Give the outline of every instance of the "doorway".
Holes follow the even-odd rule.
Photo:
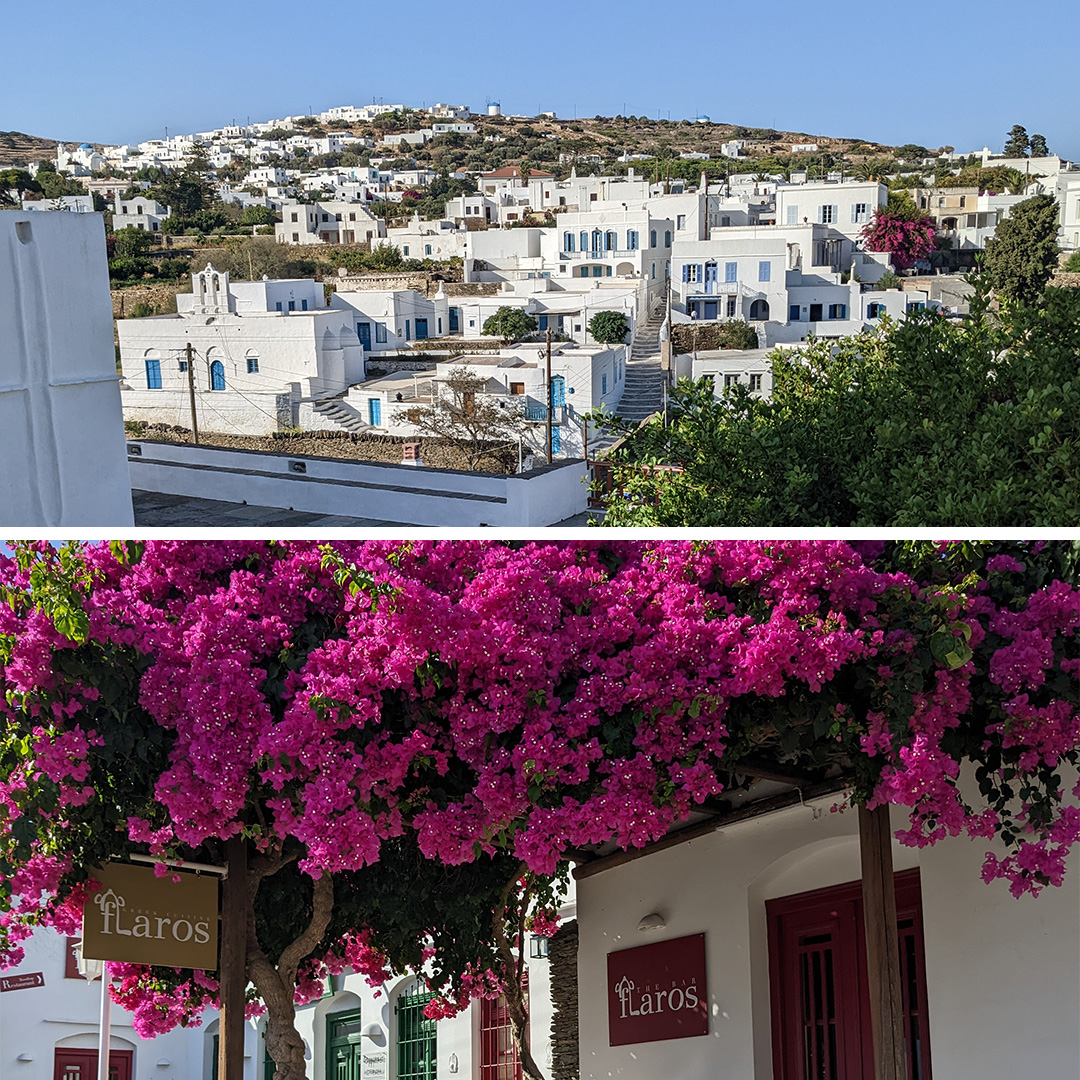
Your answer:
[[[97,1049],[56,1048],[54,1063],[54,1080],[96,1080],[98,1071],[98,1053]],[[132,1080],[133,1062],[133,1050],[110,1050],[109,1059],[109,1080]]]

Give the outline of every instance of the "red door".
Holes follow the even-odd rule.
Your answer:
[[[773,1030],[775,1080],[873,1080],[874,1074],[870,1027],[861,885],[856,882],[767,902]],[[908,1080],[931,1080],[919,880],[917,869],[895,875]]]
[[[55,1053],[54,1080],[97,1080],[98,1064],[98,1050],[92,1049],[56,1048]],[[110,1050],[109,1059],[109,1080],[132,1080],[133,1050]]]

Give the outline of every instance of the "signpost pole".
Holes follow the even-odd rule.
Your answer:
[[[109,991],[109,979],[106,962],[101,962],[101,995],[98,1064],[98,1080],[109,1080],[111,1004],[111,999]]]
[[[245,1019],[244,1014],[244,1001],[246,985],[246,946],[247,854],[244,840],[238,836],[225,841],[227,873],[223,883],[222,896],[220,946],[220,1002],[218,1080],[243,1080]]]

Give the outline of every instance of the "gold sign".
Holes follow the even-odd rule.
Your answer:
[[[89,959],[150,964],[215,971],[218,965],[218,881],[212,877],[180,872],[180,882],[174,882],[174,873],[158,878],[151,867],[116,863],[92,870],[92,877],[101,883],[101,888],[87,895],[83,913],[83,956]]]

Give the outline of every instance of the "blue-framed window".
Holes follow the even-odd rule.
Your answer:
[[[575,238],[573,232],[565,232],[563,239],[563,248],[564,252],[572,253],[575,249]]]
[[[628,230],[626,244],[627,250],[637,250],[639,245],[639,233],[635,230]]]
[[[664,234],[665,240],[665,247],[671,248],[672,234],[670,230],[666,230]]]
[[[283,309],[283,303],[280,301],[276,301],[276,311],[281,312]]]
[[[834,304],[829,306],[829,319],[846,319],[847,315],[847,304]]]
[[[760,261],[758,277],[759,282],[769,282],[771,279],[771,261]]]
[[[259,372],[259,360],[257,356],[248,356],[246,359],[246,363],[247,373],[251,374]]]
[[[295,311],[296,307],[295,299],[288,301],[288,311]]]
[[[308,310],[308,301],[305,299],[301,299],[301,308],[304,312]]]
[[[737,272],[737,262],[725,262],[725,283],[734,283],[738,281]]]
[[[608,391],[608,377],[606,373],[602,373],[602,395],[606,395]]]
[[[800,321],[800,307],[797,303],[789,306],[789,321]]]
[[[222,361],[214,360],[210,367],[211,389],[214,391],[223,391],[226,389],[224,367]]]
[[[145,369],[148,389],[162,389],[160,366],[160,359],[156,358],[145,358]]]
[[[655,229],[650,230],[650,247],[656,248],[657,244],[657,233]]]
[[[588,251],[589,247],[589,235],[588,231],[582,230],[579,237],[580,241],[580,251],[584,253]]]

